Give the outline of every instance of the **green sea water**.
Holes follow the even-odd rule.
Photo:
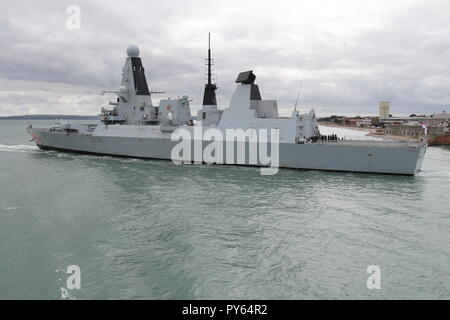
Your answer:
[[[28,121],[0,120],[0,299],[334,299],[450,299],[450,148],[428,148],[422,170],[416,177],[282,169],[276,176],[261,176],[258,168],[197,165],[178,166],[168,161],[139,160],[41,151],[30,142],[25,130]],[[80,267],[80,289],[68,290],[66,270],[72,264]],[[380,267],[380,289],[369,290],[366,283],[369,276],[367,269],[371,264]],[[50,126],[52,121],[33,121],[34,126]]]

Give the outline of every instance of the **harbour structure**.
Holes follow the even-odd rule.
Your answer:
[[[435,126],[429,127],[423,124],[409,123],[403,124],[390,124],[386,125],[383,132],[387,135],[398,136],[404,136],[414,138],[418,138],[427,135],[439,135],[445,133],[447,128],[440,126]]]
[[[379,104],[379,117],[380,119],[384,119],[389,118],[390,112],[390,102],[388,101],[381,101]]]

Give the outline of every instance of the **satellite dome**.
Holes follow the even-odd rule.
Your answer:
[[[126,101],[128,101],[128,89],[124,86],[120,86],[119,89],[119,93],[118,93],[121,98]]]
[[[130,45],[127,49],[127,55],[130,57],[138,57],[140,53],[140,52],[139,48],[135,45],[131,44],[133,45]]]

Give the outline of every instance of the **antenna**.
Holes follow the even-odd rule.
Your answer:
[[[297,99],[295,104],[294,111],[297,111],[297,107],[299,100],[300,95],[303,84],[303,79],[302,79],[298,93]]]
[[[212,84],[212,65],[211,52],[211,48],[210,33],[208,33],[208,53],[207,62],[206,64],[208,69],[207,72],[207,84],[205,84],[205,87],[203,99],[203,105],[217,105],[215,91],[217,88],[216,84]]]
[[[208,57],[207,61],[208,69],[208,84],[211,85],[211,56],[210,39],[210,33],[208,33]]]

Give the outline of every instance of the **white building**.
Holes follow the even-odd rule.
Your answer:
[[[386,101],[381,101],[379,104],[379,117],[380,119],[389,118],[390,110],[390,102]]]

